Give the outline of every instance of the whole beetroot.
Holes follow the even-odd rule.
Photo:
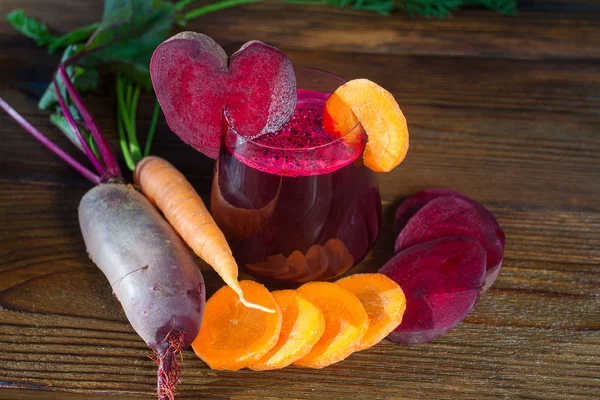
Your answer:
[[[173,399],[173,390],[179,379],[180,368],[177,358],[182,348],[188,347],[196,337],[200,328],[205,300],[205,287],[201,273],[183,242],[145,197],[130,186],[109,183],[98,185],[85,194],[79,205],[79,219],[81,231],[90,257],[106,276],[132,327],[154,352],[158,368],[158,399]]]
[[[118,162],[68,75],[65,63],[60,63],[57,70],[65,87],[67,96],[60,90],[56,90],[57,100],[73,135],[74,142],[89,160],[95,172],[78,161],[50,140],[0,97],[0,108],[46,147],[96,186],[85,194],[80,203],[79,210],[80,227],[90,256],[107,278],[134,329],[154,351],[158,369],[157,392],[159,399],[174,399],[173,390],[179,379],[180,367],[176,358],[183,348],[189,346],[199,332],[205,300],[205,291],[202,275],[179,237],[145,197],[130,186],[118,182],[123,180]],[[67,106],[67,98],[71,99],[75,108],[82,117],[97,146],[97,155],[91,148],[75,121],[71,108]]]

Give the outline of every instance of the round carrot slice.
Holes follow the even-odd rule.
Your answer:
[[[406,307],[406,299],[402,290],[398,284],[383,274],[375,273],[368,274],[355,274],[339,280],[335,283],[356,295],[364,307],[369,318],[369,327],[361,339],[355,347],[355,351],[366,349],[380,342],[400,324]]]
[[[349,356],[353,351],[355,345],[361,338],[366,331],[369,323],[367,313],[358,298],[352,293],[339,285],[327,282],[311,282],[303,285],[297,290],[299,294],[317,305],[325,315],[325,332],[307,355],[293,363],[293,365],[310,368],[322,368],[342,360]]]
[[[350,131],[356,123],[357,118],[367,133],[368,139],[363,155],[364,164],[375,172],[389,172],[404,160],[409,146],[409,136],[406,120],[398,104],[391,93],[375,83],[366,79],[356,79],[347,82],[338,88],[330,97],[325,105],[324,120],[325,130],[342,133]]]
[[[325,330],[325,318],[320,309],[310,301],[302,297],[294,290],[280,290],[272,293],[282,312],[283,318],[282,327],[277,344],[264,356],[256,363],[248,367],[253,370],[269,370],[283,368],[308,354],[320,338]]]
[[[338,276],[350,269],[354,263],[354,259],[352,255],[349,251],[344,242],[336,238],[332,238],[327,241],[323,247],[327,253],[328,261],[328,276],[333,277]]]
[[[252,281],[241,281],[240,285],[248,301],[275,310],[274,314],[246,307],[241,303],[238,296],[230,287],[226,286],[220,289],[206,302],[203,321],[198,336],[191,345],[197,356],[213,369],[236,371],[256,362],[276,345],[282,325],[282,312],[271,294],[264,286]]]

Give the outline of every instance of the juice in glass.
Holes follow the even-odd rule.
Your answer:
[[[225,120],[225,132],[214,176],[211,197],[211,212],[227,238],[238,264],[256,276],[279,281],[301,282],[332,278],[343,273],[363,259],[375,242],[381,226],[381,204],[376,175],[363,165],[361,155],[367,138],[361,126],[357,125],[348,132],[333,135],[323,130],[323,109],[328,96],[343,82],[340,78],[322,71],[297,68],[296,73],[298,97],[295,113],[281,130],[253,139],[247,139]]]

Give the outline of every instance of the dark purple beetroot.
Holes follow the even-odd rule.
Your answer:
[[[212,159],[217,157],[221,140],[222,124],[222,115],[226,100],[229,77],[226,52],[211,38],[205,35],[193,32],[182,32],[164,42],[155,49],[150,65],[150,73],[157,98],[160,103],[169,127],[183,141]]]
[[[198,334],[202,321],[205,299],[205,288],[202,275],[187,247],[167,222],[144,196],[130,186],[108,183],[99,185],[88,191],[81,200],[78,211],[80,227],[89,256],[106,276],[132,327],[155,353],[155,360],[158,365],[158,399],[172,399],[172,392],[179,379],[180,369],[178,359],[182,350],[190,345]]]
[[[394,256],[379,272],[389,277],[400,285],[406,296],[407,306],[401,324],[387,337],[395,342],[407,344],[426,343],[446,333],[457,326],[467,316],[474,306],[484,283],[486,256],[485,250],[476,240],[466,237],[446,237],[440,239],[417,245],[403,251]]]
[[[399,233],[404,227],[411,217],[425,205],[432,200],[442,197],[456,197],[471,202],[481,214],[497,225],[496,232],[504,248],[505,244],[505,235],[494,216],[489,210],[479,203],[465,195],[451,189],[443,188],[433,188],[424,190],[413,195],[401,203],[396,211],[394,227],[395,231]]]
[[[395,248],[396,253],[418,244],[445,237],[456,236],[466,236],[477,240],[484,248],[487,256],[486,277],[484,291],[488,289],[496,278],[503,258],[504,248],[503,243],[496,233],[499,228],[497,224],[479,211],[472,201],[456,197],[440,197],[425,204],[408,222],[396,239]]]
[[[156,48],[149,66],[154,88],[170,128],[185,142],[209,157],[216,158],[220,147],[223,124],[223,114],[226,109],[228,118],[238,132],[246,136],[254,136],[279,129],[294,112],[296,100],[296,88],[295,77],[291,63],[280,50],[257,41],[248,42],[232,56],[228,69],[226,52],[208,36],[193,32],[182,32],[164,42]]]
[[[237,132],[244,136],[254,138],[266,133],[278,130],[287,122],[294,112],[296,104],[296,82],[293,67],[290,61],[280,50],[259,41],[250,41],[243,45],[237,52],[232,55],[229,66],[231,74],[229,93],[226,108],[226,116]]]

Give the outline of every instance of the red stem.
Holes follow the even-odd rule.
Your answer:
[[[113,154],[95,122],[87,109],[83,100],[73,85],[66,72],[64,64],[60,63],[58,69],[58,71],[64,83],[67,90],[83,119],[87,127],[90,131],[97,145],[102,158],[106,166],[108,175],[115,178],[121,175],[120,169],[116,160]]]
[[[53,79],[53,83],[56,94],[57,100],[62,111],[65,117],[71,128],[75,134],[86,155],[98,173],[103,177],[106,172],[105,167],[97,159],[89,146],[87,142],[83,137],[70,111],[65,103],[59,88],[57,84],[56,79]]]
[[[101,183],[101,178],[92,172],[69,155],[53,143],[32,125],[22,116],[0,97],[0,106],[4,111],[27,131],[44,145],[72,167],[83,176],[96,185]]]

